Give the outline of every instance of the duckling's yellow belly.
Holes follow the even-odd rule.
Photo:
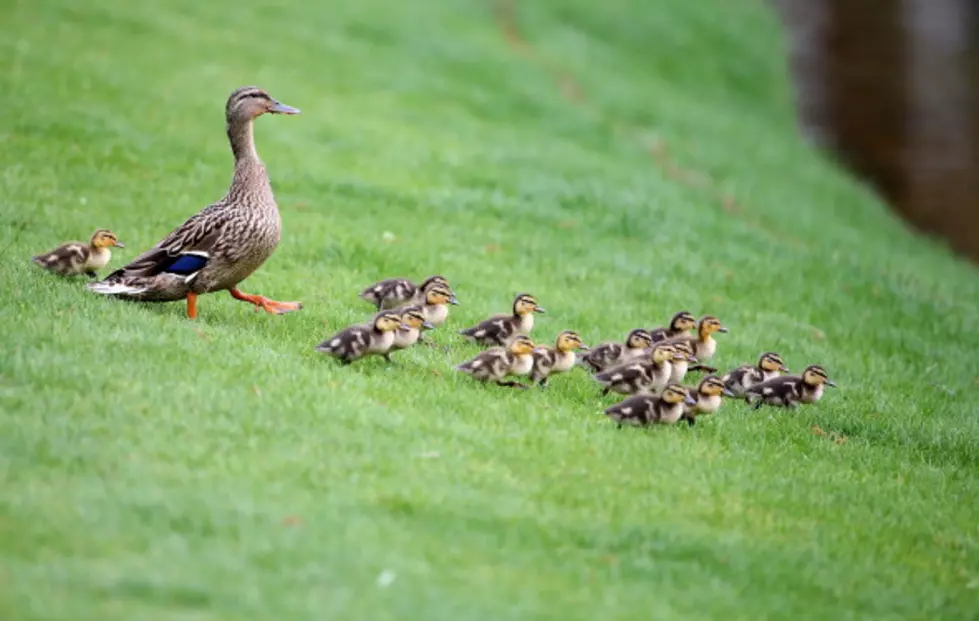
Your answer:
[[[86,263],[87,270],[96,271],[106,266],[111,259],[111,252],[108,248],[104,248],[90,254]]]
[[[695,355],[700,361],[705,361],[713,357],[716,351],[717,341],[709,337],[704,341],[695,341]]]
[[[420,330],[413,328],[405,330],[397,330],[394,337],[392,346],[393,348],[402,349],[412,346],[417,342],[420,335]]]
[[[817,401],[822,397],[824,390],[824,386],[820,384],[820,385],[813,387],[804,387],[800,400],[805,403],[812,403]]]
[[[576,360],[576,356],[574,352],[563,352],[557,354],[556,357],[555,362],[552,368],[552,372],[565,372],[571,369],[574,365]]]
[[[428,321],[437,327],[444,323],[447,318],[449,311],[447,305],[441,304],[424,306],[423,312],[427,321]]]
[[[389,351],[394,342],[395,336],[393,332],[388,331],[378,334],[377,333],[373,334],[368,347],[368,351],[372,353],[384,353]]]
[[[530,355],[520,355],[522,356],[517,356],[510,369],[510,374],[515,375],[526,375],[530,373],[533,365],[533,357]]]
[[[532,313],[527,313],[529,314],[522,315],[516,326],[517,333],[525,335],[529,335],[534,327],[534,317]]]
[[[674,424],[679,420],[683,413],[683,404],[672,404],[664,407],[660,410],[659,415],[658,422],[664,424]]]
[[[718,410],[722,403],[722,398],[720,395],[702,396],[702,395],[698,397],[696,408],[699,413],[712,413]]]

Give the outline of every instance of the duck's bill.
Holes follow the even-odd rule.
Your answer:
[[[726,327],[722,326],[719,329],[718,327],[718,332],[724,333],[728,333],[729,331],[730,330]]]
[[[284,104],[280,102],[276,102],[271,111],[272,112],[277,114],[298,115],[301,113],[300,109]]]
[[[696,400],[692,397],[688,395],[684,400],[688,405],[696,405]]]
[[[448,300],[450,304],[455,305],[460,305],[460,303],[456,297],[454,296],[453,296]]]
[[[698,362],[698,358],[694,355],[690,355],[686,357],[686,360],[693,363],[697,363]]]
[[[425,321],[422,325],[425,329],[430,329],[428,330],[435,329],[435,325],[428,321]]]
[[[729,388],[725,387],[723,390],[723,394],[726,396],[731,397],[736,397],[735,393],[731,390]]]
[[[546,313],[546,312],[545,308],[537,306],[537,307],[534,308],[534,312],[541,313]]]
[[[785,366],[783,365],[779,367],[779,370],[785,373],[791,373],[791,371]]]
[[[833,387],[837,387],[837,385],[836,383],[832,381],[827,379],[824,383],[829,386]]]
[[[579,350],[582,351],[588,351],[591,349],[590,346],[588,346],[584,344],[579,344]]]
[[[125,245],[121,242],[117,240],[114,242],[114,246],[120,248],[125,248]]]

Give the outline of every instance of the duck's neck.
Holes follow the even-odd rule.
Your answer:
[[[235,160],[235,167],[232,188],[248,187],[265,189],[269,187],[268,177],[265,168],[258,155],[254,140],[252,119],[230,119],[227,125],[227,132],[230,144]]]

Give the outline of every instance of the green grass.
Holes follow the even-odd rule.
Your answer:
[[[0,127],[0,326],[0,619],[262,619],[975,619],[979,590],[978,275],[935,243],[910,235],[874,196],[800,143],[794,129],[777,22],[759,1],[519,2],[518,19],[536,57],[508,46],[489,5],[475,0],[335,3],[160,0],[153,9],[118,0],[8,0],[0,32],[0,86],[6,107]],[[632,327],[660,324],[677,309],[716,314],[730,327],[715,359],[724,368],[751,361],[764,349],[777,349],[794,369],[822,362],[841,387],[799,413],[751,412],[735,401],[697,427],[619,431],[603,417],[596,387],[581,371],[554,379],[548,392],[479,387],[450,369],[475,352],[454,331],[507,306],[516,291],[533,292],[548,309],[533,336],[548,342],[562,329],[578,329],[589,343],[621,338]],[[231,89],[254,82],[305,114],[259,120],[256,137],[276,190],[286,230],[278,252],[242,289],[306,305],[300,314],[267,317],[223,294],[201,298],[199,322],[186,321],[182,304],[143,306],[103,299],[29,265],[30,255],[107,225],[130,246],[113,261],[118,266],[223,193],[232,173],[221,111]],[[322,337],[369,314],[356,292],[380,277],[448,276],[463,303],[434,337],[440,345],[344,368],[312,351]],[[695,188],[654,163],[652,143],[706,181]],[[565,96],[554,70],[574,75],[583,96]],[[731,195],[738,207],[726,210],[716,195]]]

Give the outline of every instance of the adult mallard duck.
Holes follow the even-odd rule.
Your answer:
[[[264,113],[298,115],[300,110],[278,102],[262,89],[255,87],[241,87],[232,93],[226,103],[227,133],[235,160],[233,179],[226,195],[190,218],[150,249],[101,281],[88,284],[89,288],[98,293],[122,299],[151,302],[187,301],[187,316],[193,320],[197,315],[197,298],[200,294],[228,290],[234,298],[250,303],[270,313],[280,314],[302,308],[300,302],[277,302],[264,297],[241,292],[237,286],[266,261],[276,249],[281,237],[281,219],[266,170],[256,151],[253,135],[253,121]]]

